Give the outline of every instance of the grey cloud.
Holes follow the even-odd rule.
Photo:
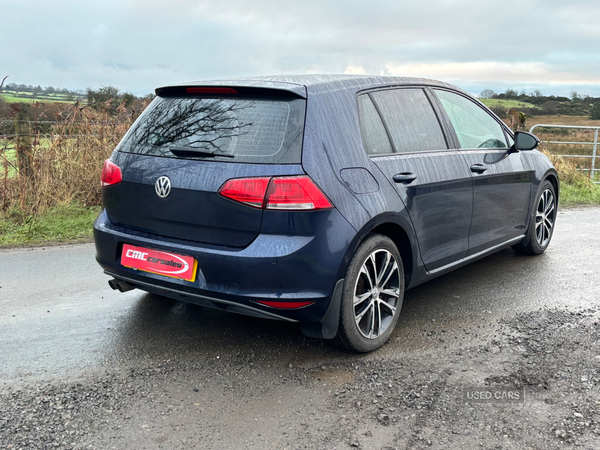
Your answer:
[[[600,75],[600,58],[596,48],[600,32],[597,19],[600,15],[600,3],[596,1],[509,1],[471,0],[393,1],[320,0],[290,1],[260,0],[248,1],[144,0],[88,2],[66,1],[56,3],[39,1],[9,2],[0,0],[0,6],[11,20],[4,20],[0,40],[5,43],[0,68],[16,82],[53,85],[78,88],[108,84],[140,94],[149,92],[158,85],[188,80],[259,74],[301,72],[342,72],[352,65],[373,73],[385,72],[386,67],[419,64],[493,62],[518,64],[540,63],[548,70],[537,84],[530,81],[506,83],[506,88],[518,85],[547,88],[554,74],[574,73],[577,79],[593,80]],[[485,80],[474,82],[467,72],[452,81],[470,90],[485,86]],[[600,95],[600,85],[582,84],[590,95]],[[573,89],[574,83],[550,89]],[[503,82],[490,77],[488,86]]]

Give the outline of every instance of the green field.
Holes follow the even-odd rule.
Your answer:
[[[511,108],[537,108],[537,106],[533,104],[526,102],[521,102],[516,100],[494,99],[480,99],[479,100],[488,107],[496,107],[498,106],[510,109]]]
[[[0,176],[4,176],[4,160],[5,156],[10,163],[8,171],[8,177],[11,178],[16,176],[16,170],[14,166],[16,163],[17,158],[16,151],[14,147],[14,141],[4,141],[0,140]],[[40,138],[39,142],[36,148],[48,148],[52,141],[48,138]]]
[[[67,96],[59,94],[53,95],[38,95],[34,99],[32,94],[28,93],[20,93],[19,96],[12,93],[5,93],[0,94],[0,96],[7,102],[12,103],[16,102],[25,103],[34,102],[32,101],[41,102],[68,103],[74,103],[78,100],[81,102],[85,102],[84,98],[77,98],[74,100],[67,100]]]
[[[5,157],[11,164],[8,165],[8,178],[12,178],[12,177],[16,176],[16,170],[13,165],[16,164],[16,151],[12,145],[8,145],[6,148],[0,147],[0,176],[4,176],[5,173],[4,160]]]

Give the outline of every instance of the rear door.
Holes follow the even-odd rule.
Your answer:
[[[449,149],[436,112],[427,93],[422,88],[406,88],[375,91],[360,95],[358,100],[364,146],[375,164],[395,187],[406,207],[412,221],[417,236],[421,257],[428,271],[434,271],[467,255],[473,196],[471,175],[460,151]]]
[[[525,169],[520,152],[509,152],[512,140],[498,120],[471,99],[456,92],[435,89],[435,94],[440,101],[451,122],[462,153],[471,171],[473,179],[474,193],[473,216],[469,238],[469,256],[524,234],[529,207],[532,172]]]
[[[103,202],[111,222],[121,226],[162,236],[211,244],[243,247],[251,243],[259,233],[262,219],[262,209],[249,207],[220,196],[217,191],[228,179],[302,174],[301,151],[304,122],[305,100],[293,92],[245,88],[183,88],[169,88],[156,98],[131,128],[110,158],[122,169],[123,182],[103,189]]]

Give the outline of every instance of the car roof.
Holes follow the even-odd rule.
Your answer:
[[[164,87],[185,86],[237,86],[273,89],[279,89],[293,92],[303,97],[308,93],[318,93],[345,90],[359,91],[378,87],[422,85],[449,88],[463,92],[465,92],[455,86],[444,82],[425,78],[390,76],[333,74],[306,74],[298,75],[257,76],[189,82]],[[157,88],[157,93],[164,88]]]

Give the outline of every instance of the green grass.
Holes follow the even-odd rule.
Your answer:
[[[522,102],[515,100],[493,99],[479,99],[483,104],[490,108],[493,107],[500,106],[506,108],[537,108],[537,106],[533,104],[526,102]]]
[[[0,214],[0,247],[13,247],[44,244],[89,241],[92,237],[93,223],[100,210],[100,206],[86,207],[75,204],[59,205],[36,217],[31,216],[24,218],[16,211]]]
[[[25,98],[17,97],[11,94],[0,94],[0,95],[6,102],[13,103],[17,102],[18,103],[30,103],[32,99],[28,98]]]
[[[582,183],[575,183],[571,184],[563,183],[560,186],[560,202],[561,206],[590,205],[600,205],[600,185],[589,185],[591,184],[580,182]]]
[[[8,178],[11,178],[17,175],[17,170],[13,163],[16,163],[16,152],[14,148],[10,148],[5,151],[5,154],[9,162],[13,164],[8,165]],[[4,163],[3,158],[0,162],[0,176],[4,176]]]

